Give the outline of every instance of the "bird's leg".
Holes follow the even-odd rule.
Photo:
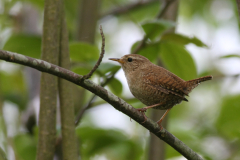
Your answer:
[[[157,121],[158,126],[159,124],[160,130],[160,132],[163,128],[161,124],[163,120],[168,113],[171,109],[172,108],[168,109],[167,110],[160,119],[161,120]]]
[[[144,112],[146,112],[147,109],[151,108],[162,105],[164,103],[163,102],[153,105],[145,107],[138,109],[137,110],[142,113],[144,117],[144,121],[141,123],[144,123],[147,119],[147,118]]]

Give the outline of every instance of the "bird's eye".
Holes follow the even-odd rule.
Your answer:
[[[132,62],[132,58],[128,58],[128,62]]]

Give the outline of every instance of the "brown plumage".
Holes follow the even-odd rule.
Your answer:
[[[116,61],[120,63],[124,71],[131,93],[138,99],[147,106],[138,110],[143,113],[148,109],[151,108],[159,109],[163,110],[167,109],[166,113],[163,116],[158,122],[160,128],[162,120],[173,106],[180,103],[182,101],[189,101],[185,97],[196,87],[202,82],[212,79],[212,76],[207,76],[195,79],[189,81],[185,81],[169,71],[163,68],[152,63],[146,58],[140,55],[132,54],[128,54],[130,55],[126,55],[119,59],[115,58],[110,58],[110,60]]]

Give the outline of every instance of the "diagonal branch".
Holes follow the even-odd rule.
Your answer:
[[[127,115],[133,119],[151,132],[171,146],[185,157],[190,160],[203,160],[201,156],[196,153],[190,148],[177,138],[167,131],[168,130],[163,129],[159,131],[160,129],[157,123],[153,122],[151,119],[147,118],[147,120],[143,123],[145,117],[139,112],[134,108],[123,100],[113,94],[104,88],[88,79],[83,79],[83,76],[77,74],[71,71],[58,66],[47,62],[42,60],[36,59],[19,54],[7,51],[0,50],[0,59],[7,61],[16,63],[31,67],[43,72],[47,72],[48,73],[59,77],[65,79],[86,89],[90,91],[98,96],[110,104],[116,109]]]
[[[111,15],[120,15],[128,12],[141,7],[144,6],[149,5],[153,3],[160,1],[158,0],[150,0],[146,1],[139,1],[128,4],[124,6],[120,6],[119,8],[116,8],[112,10],[106,12],[101,15],[101,18]]]
[[[82,108],[84,109],[79,110],[79,112],[77,114],[75,121],[75,126],[77,126],[82,118],[86,110],[90,109],[91,108],[93,103],[95,102],[92,102],[96,99],[96,95],[94,94],[90,99],[88,103]],[[114,77],[116,73],[115,71],[114,73],[103,82],[101,84],[102,87],[106,86],[108,82],[112,80]]]
[[[158,19],[162,18],[167,11],[169,7],[175,0],[163,0],[162,8],[156,18]]]

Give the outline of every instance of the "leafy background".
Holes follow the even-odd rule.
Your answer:
[[[97,23],[102,25],[106,38],[106,54],[100,67],[92,78],[98,84],[112,73],[118,71],[114,79],[108,83],[107,88],[137,108],[144,106],[132,96],[128,89],[124,75],[118,64],[107,61],[109,57],[120,57],[134,50],[145,33],[149,36],[149,43],[138,53],[145,56],[155,63],[159,57],[165,66],[171,71],[182,78],[187,80],[210,74],[214,76],[214,80],[202,84],[190,94],[189,103],[183,103],[174,107],[170,114],[168,130],[194,150],[207,159],[230,160],[240,159],[240,115],[240,80],[239,75],[240,71],[239,24],[237,15],[236,2],[232,0],[228,1],[220,0],[181,0],[179,6],[178,19],[177,23],[154,19],[159,10],[159,1],[134,9],[122,14],[109,16],[103,15],[109,10],[127,5],[137,1],[129,0],[116,0],[112,1],[102,0],[100,12],[102,16]],[[30,160],[35,159],[38,129],[36,123],[39,104],[38,94],[39,82],[36,78],[33,83],[29,74],[32,70],[22,66],[0,61],[0,104],[1,108],[0,123],[0,135],[1,158],[12,160]],[[123,160],[121,159],[141,160],[148,159],[149,137],[149,132],[134,121],[130,121],[128,117],[115,110],[98,97],[93,105],[84,115],[76,130],[79,142],[79,152],[82,159],[104,160],[108,159]],[[1,6],[0,11],[0,45],[1,49],[12,51],[36,58],[40,58],[41,50],[41,33],[43,6],[44,0],[14,0],[10,1],[0,0]],[[79,74],[85,74],[89,72],[99,57],[100,37],[97,30],[95,45],[77,41],[74,37],[76,33],[78,7],[78,1],[68,0],[66,4],[66,16],[68,24],[70,41],[70,51],[73,71]],[[29,11],[29,7],[31,12],[35,16],[35,20],[31,27],[24,26],[23,17],[26,16],[25,10]],[[183,159],[179,153],[167,145],[166,159]],[[88,92],[84,95],[78,95],[86,104],[92,95]],[[166,33],[171,27],[176,27],[177,33]],[[35,73],[38,78],[40,73]]]

